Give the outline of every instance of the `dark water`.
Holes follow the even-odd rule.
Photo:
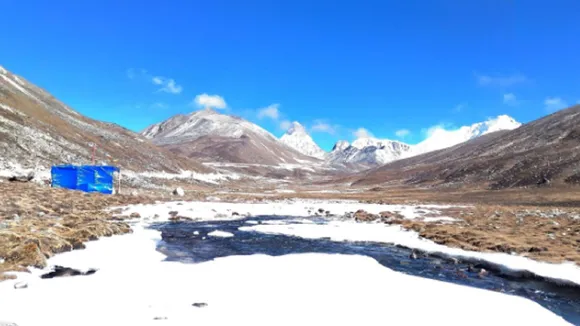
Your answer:
[[[372,257],[385,267],[407,274],[521,296],[534,301],[576,325],[580,325],[580,287],[563,286],[537,278],[529,277],[524,278],[505,275],[493,271],[484,277],[480,277],[477,271],[479,266],[471,266],[467,263],[446,258],[420,255],[418,259],[410,259],[411,250],[393,245],[371,242],[338,242],[327,239],[305,239],[297,237],[281,235],[272,235],[255,232],[239,231],[240,226],[252,226],[245,221],[251,220],[260,222],[283,219],[279,217],[254,217],[237,221],[195,222],[170,222],[157,224],[151,227],[161,231],[162,238],[157,249],[167,255],[167,260],[188,263],[197,263],[233,255],[267,254],[273,256],[300,253],[317,253],[362,255]],[[213,237],[206,234],[216,230],[231,232],[235,237]],[[313,218],[315,223],[325,223],[325,219]],[[194,231],[200,232],[195,236]],[[289,221],[286,223],[299,223]]]

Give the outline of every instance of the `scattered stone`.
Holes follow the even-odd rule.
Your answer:
[[[182,221],[193,221],[193,219],[192,218],[178,215],[176,216],[170,216],[168,220],[173,222]]]
[[[239,216],[240,214],[236,212],[232,212],[232,216]]]
[[[47,213],[41,211],[37,213],[37,216],[40,217],[44,217],[46,214]]]
[[[488,271],[483,268],[482,267],[478,274],[478,277],[482,278],[487,276],[489,273]]]
[[[131,192],[131,196],[137,196],[140,194],[138,192],[134,190],[134,191]]]
[[[319,208],[318,211],[318,213],[322,214],[323,213],[326,211],[322,208]]]
[[[180,187],[179,187],[175,189],[174,189],[172,193],[173,195],[180,196],[184,196],[185,194],[184,190]]]
[[[176,216],[178,213],[178,211],[170,211],[167,213],[171,216]]]
[[[23,282],[25,281],[21,282],[18,282],[14,284],[14,289],[23,289],[28,288],[28,286],[27,282]],[[2,325],[1,322],[0,325]]]
[[[153,320],[167,320],[168,318],[164,316],[157,316],[159,317],[154,317]]]
[[[419,258],[419,256],[415,250],[413,250],[409,256],[409,258],[415,260]]]
[[[56,265],[55,267],[54,265],[54,270],[48,273],[41,275],[42,280],[43,279],[48,279],[56,277],[74,276],[83,275],[90,275],[94,274],[98,270],[94,269],[90,269],[85,272],[75,269]]]
[[[34,172],[30,172],[26,175],[14,175],[8,178],[8,181],[13,182],[28,182],[33,180],[35,175],[34,176]]]
[[[134,212],[130,214],[129,217],[132,218],[140,218],[141,216],[138,212]]]
[[[202,308],[208,306],[208,304],[203,302],[199,302],[201,303],[194,303],[191,305],[198,308]]]

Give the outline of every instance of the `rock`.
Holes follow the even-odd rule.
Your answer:
[[[33,180],[34,178],[34,172],[30,172],[26,175],[21,174],[17,175],[14,175],[8,178],[8,181],[13,182],[28,182]]]
[[[232,216],[239,216],[240,214],[236,212],[232,212]]]
[[[134,191],[131,192],[131,196],[137,196],[140,194],[138,192],[134,190]]]
[[[132,218],[140,218],[141,216],[138,212],[134,212],[130,214],[129,217]]]
[[[478,274],[478,277],[482,278],[488,275],[489,273],[488,271],[483,268],[482,267]]]
[[[205,307],[209,305],[208,304],[203,302],[199,302],[201,303],[193,303],[192,306],[199,308]]]
[[[164,316],[156,316],[158,317],[154,317],[153,320],[167,320],[168,318]]]
[[[23,282],[18,282],[14,284],[14,289],[23,289],[28,288],[28,286],[27,282],[21,281]],[[2,325],[1,323],[0,325]]]
[[[173,195],[180,196],[184,196],[185,194],[184,190],[180,187],[179,187],[175,189],[174,189],[172,193]]]
[[[184,221],[193,221],[193,219],[192,218],[176,215],[178,216],[171,216],[168,220],[173,222]]]
[[[318,213],[322,214],[323,213],[326,211],[322,208],[319,208],[318,211]]]
[[[409,258],[415,260],[419,258],[419,256],[415,250],[413,250],[410,255]]]
[[[37,216],[40,217],[44,217],[46,214],[47,213],[41,211],[37,213]]]
[[[168,214],[173,217],[177,216],[178,215],[178,211],[169,211]]]
[[[392,222],[400,221],[404,219],[404,216],[397,212],[383,211],[379,213],[382,222],[389,224],[394,223]]]
[[[56,265],[58,266],[54,266],[54,270],[48,273],[41,275],[42,280],[43,279],[48,279],[56,277],[74,276],[83,275],[90,275],[94,274],[98,270],[94,269],[90,269],[85,272],[76,269],[65,267],[60,266]]]

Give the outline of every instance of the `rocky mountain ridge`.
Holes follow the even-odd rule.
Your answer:
[[[196,162],[172,153],[154,145],[145,138],[127,129],[115,124],[91,119],[81,114],[55,98],[46,91],[0,66],[0,169],[13,166],[35,167],[42,166],[46,168],[53,164],[91,164],[94,155],[95,164],[112,164],[135,171],[160,171],[175,172],[183,170],[200,171],[209,171],[210,169]]]

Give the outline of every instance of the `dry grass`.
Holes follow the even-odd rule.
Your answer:
[[[570,261],[580,263],[580,214],[579,210],[547,209],[540,209],[528,207],[511,207],[492,205],[480,205],[472,207],[466,207],[443,210],[442,215],[456,218],[461,220],[454,224],[428,223],[417,221],[403,221],[402,226],[417,231],[421,236],[432,240],[437,243],[462,249],[489,252],[515,253],[541,261],[558,262]]]
[[[129,225],[113,217],[113,213],[102,210],[110,206],[149,202],[152,198],[119,195],[115,196],[110,196],[99,194],[90,194],[74,191],[41,187],[28,183],[16,183],[0,182],[0,200],[3,204],[0,208],[0,257],[4,257],[4,262],[0,264],[0,280],[10,277],[2,274],[7,271],[24,271],[29,266],[42,267],[46,266],[46,259],[57,253],[71,250],[84,248],[84,242],[97,239],[98,237],[131,232]]]

